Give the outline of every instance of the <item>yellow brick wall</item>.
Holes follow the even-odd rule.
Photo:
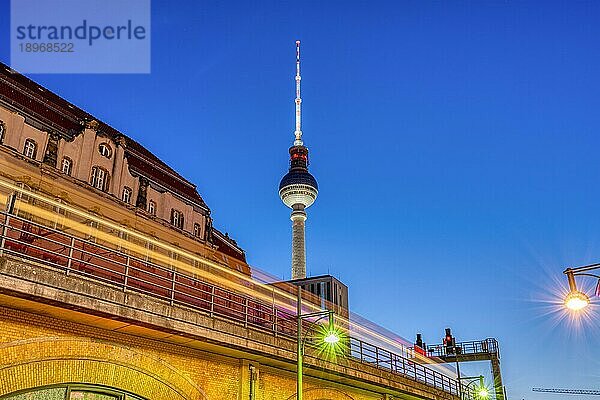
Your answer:
[[[248,361],[236,359],[198,350],[61,320],[18,310],[0,307],[0,397],[12,392],[58,383],[83,383],[104,385],[131,392],[150,400],[247,400],[249,391]],[[258,366],[259,373],[255,386],[255,400],[295,400],[295,374],[291,371],[286,371],[253,363]],[[305,377],[304,400],[379,400],[383,398],[381,394],[362,391],[338,385],[334,382]]]
[[[320,381],[304,377],[304,381],[303,400],[380,400],[384,398],[381,394],[373,393],[346,388],[333,382]],[[296,384],[295,373],[289,373],[283,374],[282,371],[273,370],[263,366],[260,373],[259,382],[256,400],[296,400]]]

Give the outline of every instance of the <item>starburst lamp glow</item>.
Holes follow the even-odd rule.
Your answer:
[[[590,300],[588,296],[584,293],[578,290],[576,285],[575,276],[576,270],[570,269],[572,268],[568,268],[563,272],[567,275],[569,286],[569,292],[565,299],[564,303],[566,307],[572,311],[579,311],[585,308],[590,304]]]
[[[482,387],[478,390],[478,394],[479,398],[485,399],[488,398],[489,394],[488,388]]]
[[[570,292],[565,299],[565,306],[569,309],[573,311],[577,311],[581,310],[589,305],[590,300],[588,296],[582,292],[576,290]]]
[[[332,345],[337,343],[341,340],[335,331],[331,331],[324,337],[323,341],[328,344]]]

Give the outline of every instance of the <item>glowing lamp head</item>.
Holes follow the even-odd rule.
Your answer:
[[[487,388],[483,387],[480,387],[477,393],[479,397],[483,399],[488,398],[489,394],[489,392]]]
[[[340,340],[340,338],[336,332],[332,331],[331,331],[324,337],[323,341],[328,344],[332,345],[338,343]]]
[[[565,306],[569,309],[573,311],[577,311],[581,310],[589,305],[590,301],[588,296],[582,292],[578,291],[571,291],[565,299]]]

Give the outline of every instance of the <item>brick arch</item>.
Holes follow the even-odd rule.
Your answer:
[[[311,388],[303,390],[303,399],[306,400],[355,400],[350,396],[337,388]],[[286,400],[296,400],[296,393],[290,397]]]
[[[195,383],[172,366],[161,360],[130,348],[113,343],[99,340],[64,337],[43,337],[0,344],[0,397],[13,392],[32,389],[43,386],[68,383],[83,383],[107,386],[130,392],[144,398],[155,400],[207,400],[206,395]]]

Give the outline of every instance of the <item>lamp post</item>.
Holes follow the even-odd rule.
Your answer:
[[[305,319],[319,317],[312,323],[314,324],[323,318],[328,317],[329,321],[329,327],[326,334],[322,339],[326,345],[333,346],[340,341],[339,335],[335,332],[334,325],[334,311],[326,310],[312,313],[302,314],[302,300],[301,293],[302,289],[299,285],[297,288],[297,400],[302,400],[303,394],[302,390],[303,370],[304,342],[306,338],[302,339],[302,321]]]
[[[459,349],[455,344],[453,347],[455,356],[456,364],[457,377],[458,387],[459,398],[462,399],[463,397],[461,382],[460,368],[459,363],[459,351],[463,351],[461,350],[457,350]]]
[[[567,268],[563,273],[567,276],[569,287],[569,292],[565,298],[564,303],[567,308],[573,311],[578,311],[583,309],[590,304],[590,299],[586,294],[578,290],[576,284],[575,276],[588,276],[596,278],[600,280],[600,275],[590,273],[589,271],[598,270],[600,269],[600,263],[597,263],[574,268]]]

